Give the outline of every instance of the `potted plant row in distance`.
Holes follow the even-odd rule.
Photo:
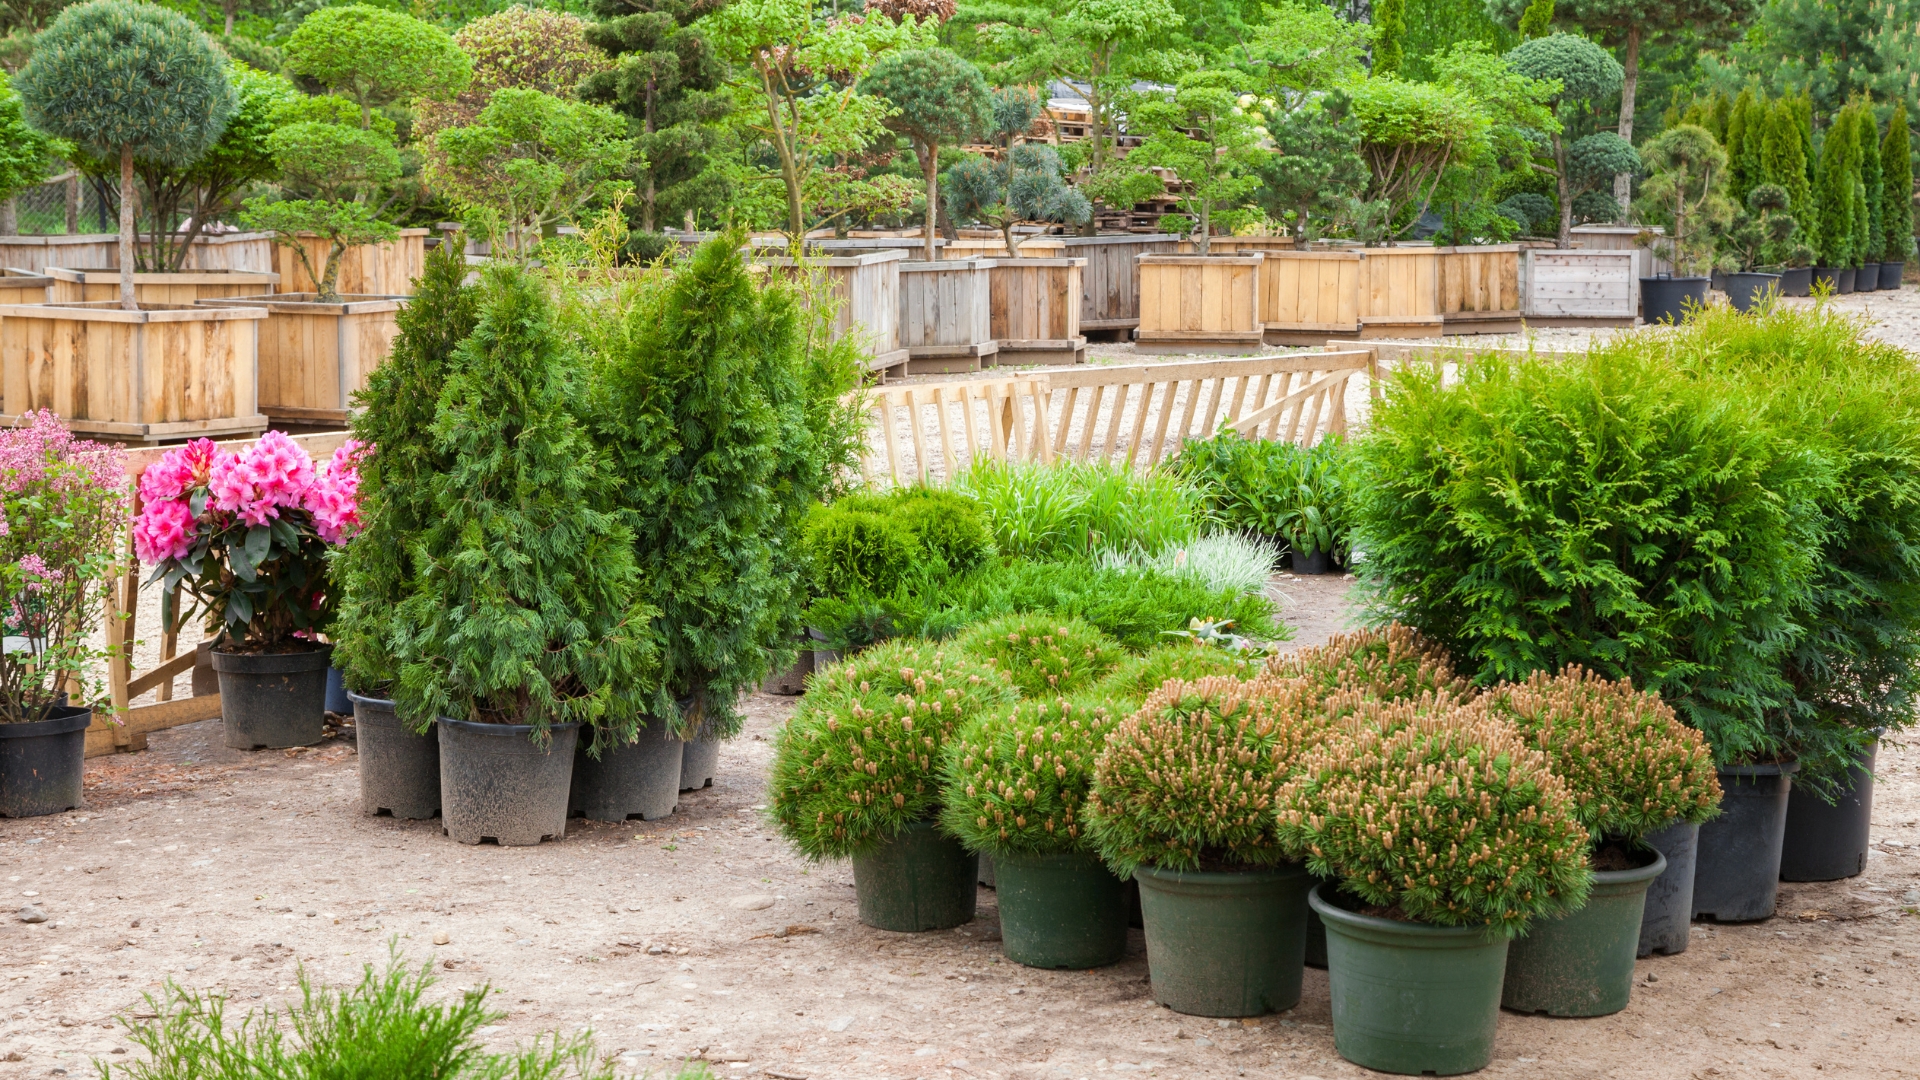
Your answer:
[[[1344,564],[1348,556],[1343,466],[1347,444],[1337,435],[1329,435],[1310,448],[1282,440],[1251,439],[1225,427],[1211,439],[1187,443],[1172,465],[1179,474],[1200,484],[1209,496],[1212,511],[1228,526],[1271,537],[1285,545],[1293,573],[1318,575],[1333,572]]]

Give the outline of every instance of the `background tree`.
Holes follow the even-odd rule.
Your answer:
[[[1728,223],[1734,208],[1724,195],[1727,155],[1718,142],[1704,128],[1684,124],[1668,129],[1646,144],[1640,156],[1651,174],[1641,191],[1641,220],[1664,225],[1668,233],[1664,243],[1675,269],[1685,274],[1707,270],[1712,257],[1712,230]]]
[[[371,128],[373,111],[390,104],[418,98],[449,100],[466,88],[473,74],[473,62],[457,47],[447,33],[412,16],[365,4],[351,5],[321,8],[306,17],[285,43],[286,67],[290,73],[308,78],[354,101],[362,111],[362,128]]]
[[[1023,143],[1015,145],[999,162],[972,155],[961,160],[948,171],[944,185],[949,216],[958,221],[978,221],[1001,230],[1011,256],[1020,255],[1014,229],[1022,223],[1083,223],[1091,219],[1092,209],[1086,196],[1063,181],[1061,159],[1050,145]]]
[[[14,197],[21,190],[39,184],[52,170],[59,149],[55,141],[28,125],[24,118],[20,99],[4,73],[0,73],[0,236],[18,233]]]
[[[1259,113],[1249,114],[1237,100],[1232,73],[1203,70],[1182,78],[1172,92],[1143,94],[1128,110],[1130,130],[1147,135],[1145,141],[1127,156],[1129,166],[1168,169],[1181,179],[1174,196],[1196,223],[1193,232],[1198,253],[1208,254],[1215,212],[1235,206],[1261,184],[1256,171],[1263,153],[1260,147],[1268,132],[1259,123]]]
[[[1619,135],[1603,132],[1589,135],[1568,146],[1563,135],[1571,110],[1585,103],[1611,96],[1621,86],[1622,66],[1602,48],[1583,38],[1568,34],[1555,34],[1523,42],[1507,55],[1514,70],[1535,80],[1557,82],[1561,90],[1551,99],[1557,118],[1549,130],[1557,185],[1560,216],[1557,241],[1561,248],[1570,248],[1574,201],[1579,195],[1609,181],[1618,172],[1633,173],[1640,162],[1631,144]]]
[[[1403,43],[1406,33],[1406,0],[1372,0],[1371,20],[1374,30],[1371,71],[1376,76],[1400,74],[1404,59]]]
[[[1376,28],[1366,23],[1350,22],[1316,0],[1283,0],[1262,8],[1264,17],[1230,55],[1235,65],[1258,79],[1264,97],[1283,98],[1287,91],[1325,91],[1363,74],[1363,63]]]
[[[1737,205],[1744,205],[1749,192],[1760,183],[1760,152],[1764,136],[1765,99],[1756,97],[1751,87],[1743,87],[1731,108],[1723,144],[1728,156],[1728,195]]]
[[[1293,105],[1271,97],[1261,102],[1261,117],[1270,141],[1269,152],[1260,157],[1254,167],[1262,185],[1253,192],[1253,200],[1271,219],[1281,222],[1303,243],[1316,239],[1355,214],[1370,177],[1366,161],[1358,154],[1359,138],[1354,126],[1346,121],[1349,101],[1343,93],[1334,92],[1308,97]]]
[[[471,60],[472,76],[463,89],[450,98],[423,97],[414,107],[413,140],[429,145],[433,135],[444,128],[470,124],[498,90],[508,88],[531,89],[561,97],[572,97],[582,81],[613,69],[613,62],[603,50],[587,38],[593,24],[569,13],[517,5],[471,21],[453,34],[452,43]]]
[[[1360,149],[1372,176],[1369,199],[1386,204],[1386,214],[1379,228],[1389,239],[1411,228],[1430,201],[1445,169],[1459,156],[1474,157],[1483,150],[1474,144],[1483,142],[1491,122],[1470,95],[1456,87],[1372,77],[1349,85],[1353,117],[1360,136]]]
[[[1883,172],[1880,156],[1880,137],[1871,103],[1863,99],[1856,108],[1855,134],[1859,141],[1859,177],[1861,185],[1861,205],[1864,211],[1856,231],[1859,236],[1857,260],[1861,262],[1878,261],[1879,253],[1885,245],[1883,226],[1884,203]]]
[[[1854,96],[1881,83],[1885,77],[1880,56],[1868,41],[1883,18],[1898,18],[1896,11],[1879,12],[1877,4],[1810,0],[1769,0],[1753,5],[1758,17],[1730,53],[1738,77],[1755,80],[1777,96],[1808,95],[1812,108],[1822,115],[1834,114]],[[1913,91],[1901,75],[1897,94],[1904,97]]]
[[[1908,113],[1904,103],[1897,103],[1893,108],[1880,149],[1883,172],[1883,246],[1880,257],[1882,262],[1908,262],[1914,247],[1913,206],[1913,174]]]
[[[881,58],[859,84],[862,92],[884,98],[896,111],[884,121],[888,129],[908,137],[920,164],[925,185],[924,256],[929,261],[936,259],[935,232],[938,204],[939,147],[965,143],[989,131],[994,121],[992,92],[978,68],[948,49],[918,49],[889,53]]]
[[[248,227],[275,233],[276,242],[291,249],[316,285],[318,300],[338,301],[336,283],[342,254],[349,246],[390,241],[397,236],[397,227],[382,219],[374,200],[402,174],[402,161],[394,143],[390,121],[366,129],[354,125],[359,106],[345,98],[331,95],[290,101],[280,112],[281,124],[265,139],[274,164],[281,174],[280,191],[259,195],[248,201],[242,219]],[[304,239],[310,234],[329,241],[325,263],[315,267]]]
[[[185,163],[197,159],[222,133],[236,103],[222,57],[203,34],[181,16],[152,5],[121,0],[94,0],[65,10],[37,40],[33,58],[15,81],[27,123],[97,156],[117,156],[120,163],[120,235],[121,305],[127,310],[138,310],[134,295],[134,163],[136,158]]]
[[[1858,140],[1852,136],[1852,112],[1843,109],[1829,128],[1822,146],[1816,176],[1814,201],[1818,214],[1813,243],[1819,266],[1839,268],[1851,265],[1854,218],[1858,208],[1854,205],[1853,178],[1858,166],[1853,159],[1858,147]]]
[[[1807,161],[1794,99],[1776,99],[1768,106],[1761,148],[1760,182],[1779,186],[1788,193],[1788,211],[1799,225],[1799,239],[1805,243],[1813,234],[1814,210]]]

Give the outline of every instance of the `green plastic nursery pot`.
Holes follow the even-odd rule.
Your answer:
[[[1300,1001],[1308,891],[1314,879],[1298,865],[1230,872],[1185,872],[1143,867],[1136,870],[1154,1000],[1180,1013],[1216,1017],[1247,1017],[1288,1009]]]
[[[1535,921],[1524,935],[1509,944],[1502,1006],[1515,1011],[1565,1017],[1603,1016],[1621,1011],[1629,1002],[1646,895],[1650,885],[1667,868],[1666,857],[1653,850],[1651,863],[1632,870],[1595,872],[1587,905],[1563,916]]]
[[[1367,1068],[1389,1073],[1451,1075],[1475,1071],[1491,1063],[1509,943],[1479,927],[1446,927],[1365,916],[1330,901],[1331,884],[1313,888],[1308,900],[1327,928],[1331,1006],[1336,1050],[1344,1058]]]
[[[1003,854],[994,858],[1004,952],[1009,959],[1036,968],[1087,969],[1113,964],[1124,958],[1127,941],[1127,912],[1124,884],[1095,855],[1084,853]]]
[[[977,883],[977,858],[952,839],[940,833],[933,821],[918,821],[871,851],[852,857],[860,921],[878,929],[900,932],[916,932],[953,928],[974,918]]]
[[[1304,961],[1306,966],[1323,970],[1327,969],[1327,940],[1325,927],[1315,910],[1309,906],[1306,916],[1306,928]],[[1315,876],[1313,884],[1322,884],[1336,879]]]

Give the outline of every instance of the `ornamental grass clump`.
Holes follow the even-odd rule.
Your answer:
[[[1012,705],[1017,693],[1004,674],[947,646],[896,639],[831,668],[811,682],[799,711],[776,738],[770,808],[784,835],[803,853],[811,858],[848,857],[872,849],[940,809],[941,786],[937,772],[944,745],[958,727],[987,712]]]
[[[1275,865],[1291,858],[1275,831],[1277,796],[1301,758],[1320,741],[1326,731],[1312,687],[1299,680],[1208,678],[1193,682],[1170,682],[1152,693],[1138,711],[1115,726],[1097,766],[1086,810],[1090,834],[1099,855],[1118,876],[1130,877],[1141,865],[1178,871],[1225,870]]]
[[[1048,698],[1070,694],[1104,677],[1124,656],[1121,646],[1111,637],[1081,620],[1037,614],[1008,616],[983,623],[962,634],[954,643],[963,654],[1004,672],[1024,696]]]
[[[1085,807],[1097,761],[1120,714],[1095,697],[1026,700],[991,712],[964,726],[949,743],[942,760],[941,779],[944,789],[941,824],[970,850],[996,855],[1069,853],[1088,850]]]
[[[1503,936],[1519,934],[1532,919],[1579,908],[1590,886],[1586,832],[1565,783],[1552,773],[1546,754],[1527,746],[1515,730],[1478,705],[1424,714],[1412,702],[1366,704],[1302,762],[1294,777],[1276,795],[1276,844],[1302,855],[1310,872],[1339,880],[1341,891],[1363,903],[1361,913],[1444,926],[1484,926]]]
[[[1596,850],[1611,842],[1635,841],[1678,820],[1698,824],[1718,815],[1721,790],[1710,751],[1700,733],[1680,723],[1672,709],[1655,694],[1637,691],[1626,680],[1609,680],[1574,665],[1556,676],[1538,672],[1523,682],[1490,689],[1484,699],[1491,715],[1513,726],[1527,742],[1546,755],[1553,771],[1567,786],[1576,819],[1586,827]]]
[[[1357,695],[1389,702],[1428,695],[1443,704],[1467,701],[1472,693],[1469,682],[1455,673],[1447,649],[1409,627],[1394,622],[1386,627],[1333,636],[1325,643],[1273,658],[1267,668],[1274,677],[1303,679],[1315,685],[1326,698]]]

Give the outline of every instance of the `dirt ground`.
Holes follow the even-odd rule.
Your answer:
[[[725,747],[714,787],[685,795],[676,814],[661,823],[579,824],[562,840],[532,848],[464,847],[444,838],[437,824],[362,816],[349,733],[311,751],[240,753],[221,747],[217,721],[154,735],[150,751],[89,762],[87,808],[58,817],[0,822],[0,1078],[94,1074],[90,1060],[134,1060],[114,1016],[137,1013],[165,980],[226,992],[235,1011],[287,1000],[299,969],[339,984],[385,958],[390,939],[414,962],[432,958],[444,993],[489,983],[507,1016],[487,1032],[496,1047],[585,1026],[637,1073],[701,1056],[720,1077],[1075,1080],[1136,1072],[1159,1078],[1362,1076],[1333,1052],[1325,972],[1308,970],[1303,1002],[1289,1013],[1241,1022],[1183,1017],[1150,1002],[1143,942],[1136,930],[1126,962],[1094,972],[1032,971],[1002,960],[994,894],[982,888],[976,921],[952,931],[905,936],[858,924],[849,865],[808,863],[787,849],[759,814],[772,732],[794,709],[796,698],[753,697],[746,733]],[[1883,750],[1869,871],[1851,882],[1783,887],[1778,916],[1762,924],[1696,927],[1687,953],[1640,962],[1632,1006],[1612,1018],[1566,1021],[1503,1014],[1493,1076],[1576,1078],[1920,1077],[1920,750]],[[1274,582],[1303,645],[1342,626],[1348,581],[1281,577]],[[49,920],[28,925],[13,911],[30,903]]]

